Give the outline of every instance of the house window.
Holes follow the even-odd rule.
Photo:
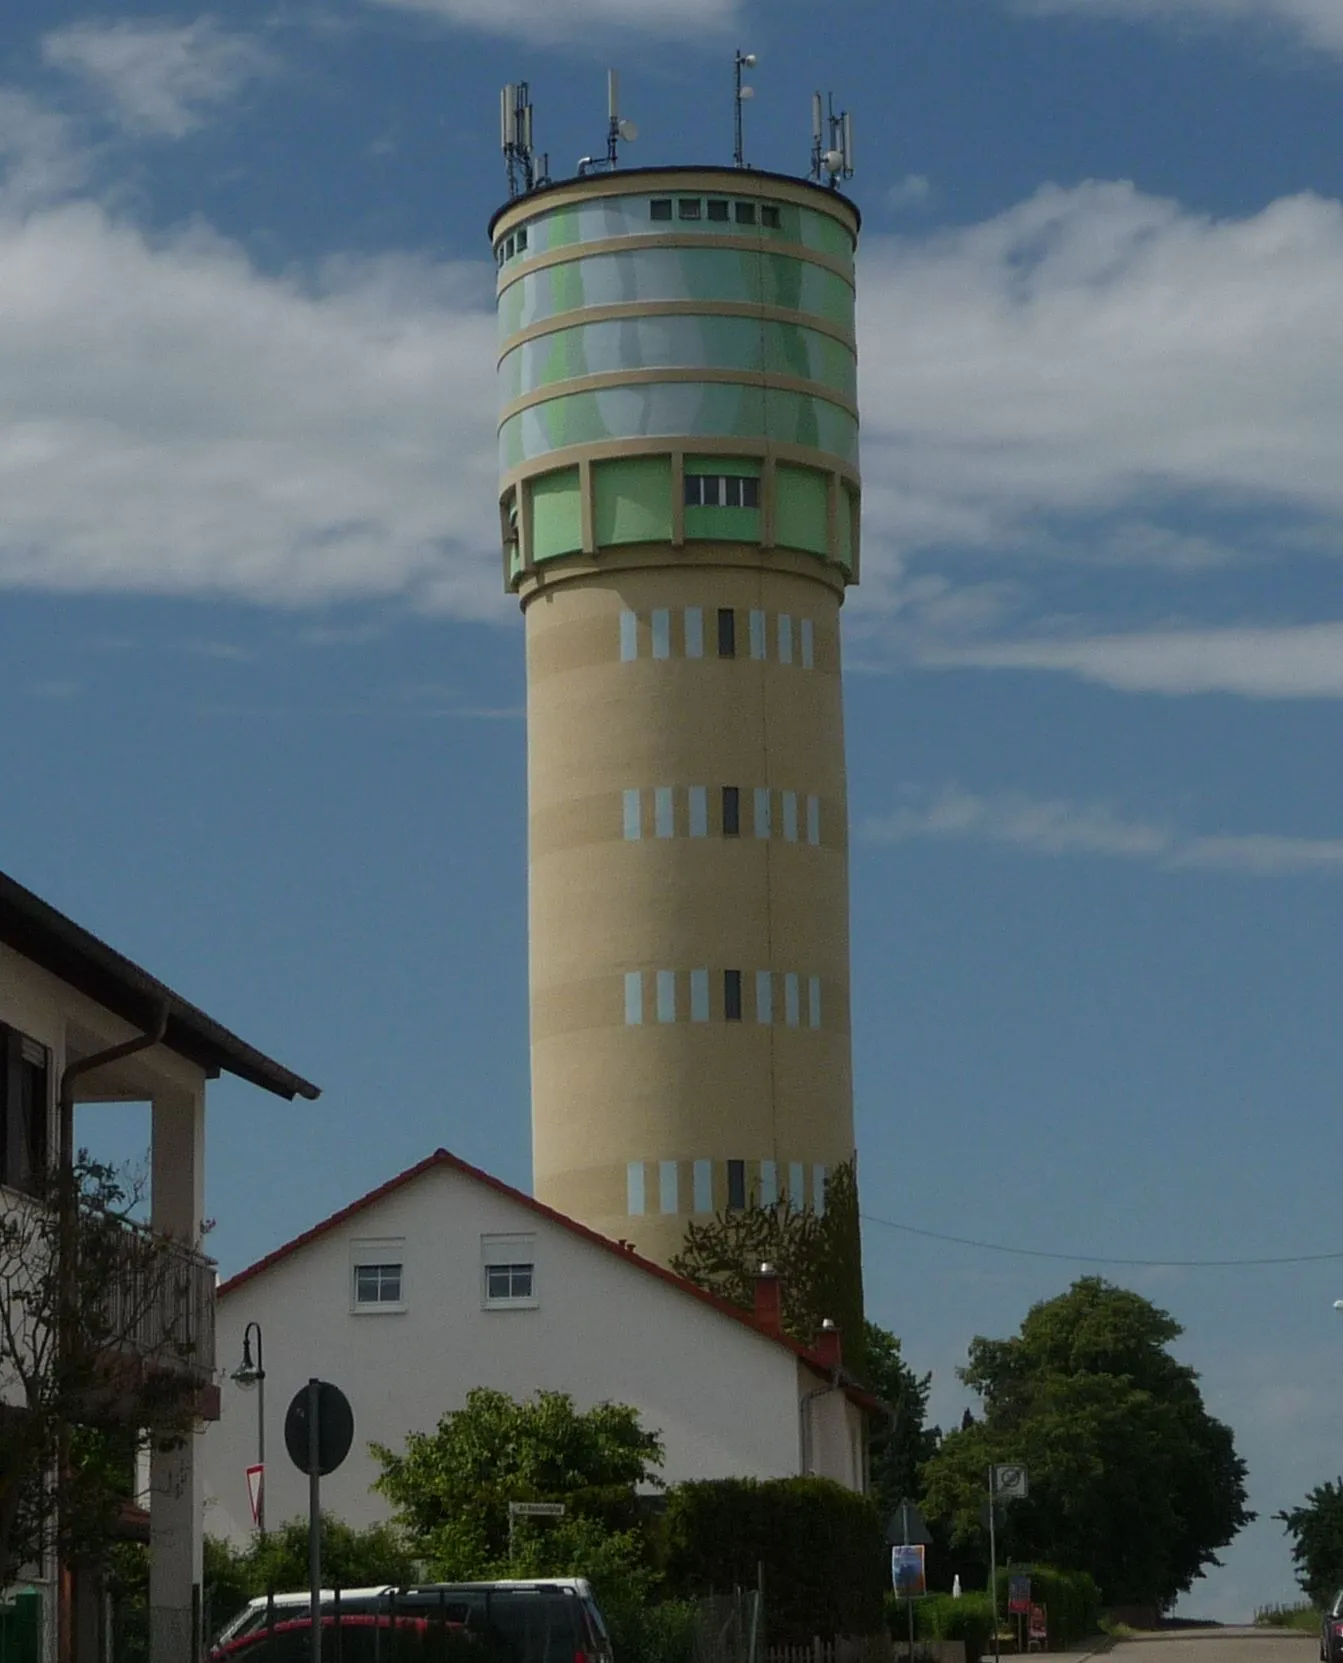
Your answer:
[[[34,1191],[48,1163],[50,1067],[47,1049],[16,1030],[0,1024],[0,1183],[16,1190]]]
[[[490,1305],[532,1300],[534,1267],[531,1263],[510,1263],[488,1266],[486,1272],[486,1301]]]
[[[736,837],[740,835],[740,788],[733,786],[723,786],[722,791],[722,825],[723,835],[727,837]]]
[[[486,1309],[533,1308],[537,1305],[535,1235],[487,1235],[482,1237],[482,1303]]]
[[[673,218],[671,199],[650,199],[650,219],[654,221],[669,221]]]
[[[734,658],[736,653],[735,610],[730,608],[720,608],[718,612],[718,655],[722,658]]]
[[[357,1307],[396,1305],[402,1305],[402,1279],[403,1267],[400,1262],[361,1263],[354,1266],[354,1300]]]
[[[727,1173],[728,1209],[736,1211],[744,1210],[746,1205],[746,1177],[744,1160],[727,1160]]]
[[[742,1021],[742,971],[729,969],[724,972],[724,1010],[725,1020],[738,1022]]]

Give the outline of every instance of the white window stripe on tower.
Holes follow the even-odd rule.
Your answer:
[[[712,1162],[706,1159],[699,1159],[694,1162],[693,1171],[693,1208],[696,1213],[704,1214],[713,1213]]]
[[[633,611],[623,610],[620,617],[620,638],[621,660],[625,662],[636,660],[638,654],[638,617]]]
[[[778,1182],[777,1163],[771,1159],[760,1161],[760,1172],[759,1185],[761,1206],[768,1207],[776,1205],[778,1200]]]
[[[771,791],[767,788],[754,788],[754,831],[757,839],[768,839],[771,835]]]
[[[655,826],[656,836],[660,839],[671,839],[674,835],[674,804],[673,789],[669,787],[657,787],[655,791]]]
[[[654,658],[664,660],[670,658],[670,612],[664,608],[652,611],[652,654]]]
[[[763,611],[752,609],[749,615],[749,633],[750,655],[752,659],[763,660],[766,656],[766,616]]]
[[[640,1025],[643,1020],[643,980],[641,972],[628,972],[625,976],[625,1020],[627,1025]]]
[[[766,969],[756,972],[756,994],[757,1022],[765,1026],[773,1022],[772,1002],[772,973]]]
[[[702,658],[704,650],[703,611],[700,607],[687,607],[684,614],[685,650],[687,658]]]
[[[781,613],[778,617],[778,659],[781,664],[791,665],[793,661],[793,625],[791,615]]]
[[[678,1163],[674,1160],[668,1161],[664,1160],[659,1163],[659,1195],[660,1209],[663,1214],[675,1214],[679,1209]]]
[[[798,805],[796,792],[787,790],[782,793],[782,812],[783,834],[786,841],[795,843],[798,838]]]
[[[805,1183],[804,1168],[802,1162],[791,1162],[788,1169],[789,1175],[789,1198],[791,1206],[800,1212],[805,1206]]]
[[[820,846],[820,802],[818,797],[814,795],[807,795],[807,839],[809,844],[813,846]]]
[[[813,1201],[814,1209],[818,1216],[824,1216],[826,1204],[826,1193],[827,1170],[826,1166],[817,1164],[813,1168]]]
[[[626,790],[623,794],[623,808],[624,836],[626,840],[639,840],[642,834],[641,823],[641,793],[637,790]]]
[[[660,1024],[673,1023],[676,1019],[676,974],[674,970],[659,970],[656,974],[657,1019]]]
[[[819,976],[810,976],[808,985],[809,1027],[814,1030],[819,1029],[821,1025],[821,980]]]
[[[703,838],[708,836],[707,788],[702,786],[691,786],[689,790],[689,829],[691,838]]]
[[[800,1024],[799,976],[791,972],[785,974],[785,1014],[787,1026],[797,1028]]]
[[[627,1212],[629,1216],[642,1216],[646,1211],[645,1165],[642,1161],[629,1162],[627,1169]]]
[[[809,670],[814,668],[814,625],[811,619],[800,620],[801,652],[802,667]]]
[[[707,967],[691,970],[690,977],[691,1001],[691,1022],[709,1022],[709,976]]]

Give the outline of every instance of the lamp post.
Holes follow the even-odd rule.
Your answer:
[[[243,1389],[257,1388],[258,1417],[257,1434],[258,1458],[261,1474],[257,1497],[256,1519],[259,1536],[264,1540],[266,1534],[265,1511],[265,1372],[263,1364],[262,1330],[258,1321],[250,1321],[244,1329],[242,1363],[232,1372],[231,1379]],[[255,1334],[255,1364],[252,1357],[251,1340]]]

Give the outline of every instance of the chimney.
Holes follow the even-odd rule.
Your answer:
[[[842,1358],[842,1344],[840,1331],[832,1320],[826,1319],[822,1324],[821,1330],[815,1341],[814,1354],[824,1367],[833,1371],[841,1368]]]
[[[777,1272],[772,1264],[762,1263],[759,1268],[755,1284],[754,1303],[754,1314],[758,1326],[772,1337],[782,1337],[781,1289]]]

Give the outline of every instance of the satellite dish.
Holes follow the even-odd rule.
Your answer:
[[[844,166],[844,155],[842,151],[833,149],[826,152],[823,159],[825,167],[832,173],[840,173]]]
[[[619,135],[622,140],[632,143],[638,139],[640,131],[636,122],[628,118],[619,120]]]

